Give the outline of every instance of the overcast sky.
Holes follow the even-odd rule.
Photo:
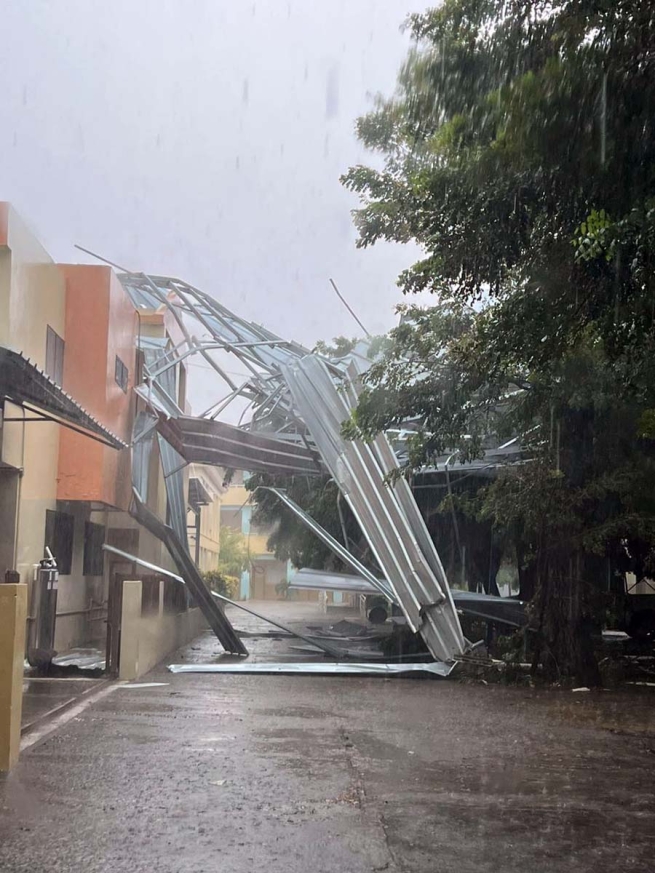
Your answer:
[[[332,276],[371,332],[383,332],[395,323],[394,305],[402,299],[394,279],[416,256],[415,249],[388,245],[357,251],[350,211],[357,202],[337,181],[350,164],[371,160],[354,139],[354,120],[369,108],[374,92],[390,93],[410,39],[399,31],[407,13],[430,5],[416,0],[0,0],[0,199],[11,200],[57,261],[90,260],[72,247],[76,242],[132,269],[178,276],[209,292],[243,316],[261,322],[279,334],[309,344],[341,334],[355,335],[358,329],[328,285]]]

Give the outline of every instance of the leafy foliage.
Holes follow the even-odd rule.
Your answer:
[[[239,578],[235,576],[226,575],[217,570],[209,570],[202,575],[205,582],[210,589],[231,599],[237,599],[239,592]]]
[[[295,566],[322,569],[331,569],[337,572],[350,572],[334,554],[270,491],[265,490],[266,486],[281,488],[318,523],[340,542],[344,544],[361,560],[374,568],[360,529],[347,504],[341,500],[336,483],[327,477],[274,477],[267,474],[259,473],[249,477],[246,488],[254,492],[257,505],[254,521],[266,526],[273,525],[273,532],[269,538],[268,546],[280,560],[291,560]]]
[[[384,359],[373,365],[358,410],[344,428],[349,436],[368,436],[413,417],[419,426],[410,446],[409,468],[415,468],[450,450],[469,460],[510,434],[520,434],[530,461],[479,492],[474,511],[511,537],[537,579],[533,618],[538,637],[537,656],[555,674],[573,674],[587,682],[597,679],[589,637],[602,608],[598,603],[609,557],[618,569],[631,562],[639,575],[654,563],[655,475],[653,443],[655,398],[655,282],[653,268],[655,219],[655,30],[651,5],[633,0],[509,0],[446,0],[440,8],[410,17],[408,25],[417,42],[400,71],[396,93],[357,123],[360,141],[383,157],[384,168],[353,167],[342,181],[363,200],[355,215],[361,247],[383,240],[419,242],[426,255],[398,279],[404,292],[429,291],[439,297],[436,308],[405,307]]]
[[[228,527],[222,527],[220,535],[219,558],[219,574],[231,577],[240,577],[241,572],[247,568],[249,559],[248,546],[246,539],[241,532]]]

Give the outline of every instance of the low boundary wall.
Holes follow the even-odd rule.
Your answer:
[[[190,642],[206,629],[207,625],[199,609],[191,608],[185,612],[169,613],[164,610],[164,582],[160,582],[159,605],[158,610],[147,615],[142,615],[142,581],[124,581],[123,586],[119,674],[120,680],[131,680],[141,677],[178,648]]]

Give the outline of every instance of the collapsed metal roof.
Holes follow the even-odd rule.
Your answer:
[[[138,389],[158,418],[157,430],[185,459],[251,470],[265,468],[281,472],[319,472],[319,461],[327,468],[351,508],[384,575],[383,588],[401,606],[411,629],[421,634],[434,658],[445,661],[461,656],[467,648],[443,567],[407,482],[402,478],[389,485],[389,475],[399,467],[396,457],[384,434],[371,443],[344,440],[340,428],[356,406],[361,376],[367,364],[359,353],[333,361],[235,315],[211,296],[176,278],[123,273],[119,277],[137,306],[151,308],[166,307],[176,321],[184,340],[175,350],[151,349],[146,360],[144,384]],[[164,383],[179,361],[193,354],[200,354],[229,388],[228,396],[219,398],[202,418],[184,416]],[[237,437],[234,427],[212,420],[238,396],[250,403],[251,419]],[[250,376],[239,386],[210,353],[218,350],[234,354]],[[202,326],[210,339],[200,341],[188,331],[189,318]],[[171,517],[171,528],[181,527],[182,520]],[[171,513],[178,513],[177,506],[171,505]]]

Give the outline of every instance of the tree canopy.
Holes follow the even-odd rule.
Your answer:
[[[249,560],[248,542],[242,533],[229,527],[225,526],[221,528],[219,552],[218,567],[219,572],[225,575],[233,577],[239,577],[242,571],[247,568]]]
[[[356,123],[359,139],[382,157],[383,168],[353,167],[342,180],[363,201],[355,216],[361,247],[383,240],[419,242],[426,256],[399,277],[404,292],[429,291],[438,299],[435,309],[407,306],[384,357],[374,365],[348,433],[365,437],[412,417],[421,424],[411,444],[409,467],[416,468],[449,449],[466,459],[479,455],[486,441],[520,434],[529,461],[482,489],[474,511],[518,539],[538,578],[533,617],[539,642],[536,656],[556,674],[571,673],[589,682],[598,678],[589,655],[591,633],[602,612],[609,570],[631,563],[640,575],[652,569],[655,539],[655,283],[653,272],[655,224],[655,9],[637,0],[530,0],[447,0],[441,7],[408,19],[415,43],[399,74],[396,92]]]

